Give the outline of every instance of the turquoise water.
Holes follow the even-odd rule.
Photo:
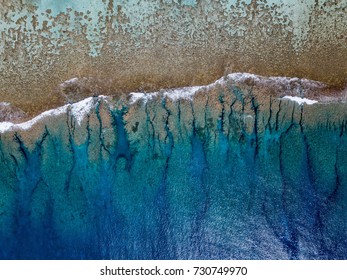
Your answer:
[[[225,86],[217,86],[214,91],[200,93],[191,100],[180,99],[173,101],[167,98],[156,97],[146,102],[140,100],[130,106],[127,101],[115,100],[116,106],[95,97],[95,105],[79,126],[70,113],[51,118],[33,126],[29,131],[9,131],[0,135],[0,259],[345,259],[347,255],[347,196],[347,142],[345,104],[298,105],[294,102],[271,97],[260,99],[259,94],[246,87],[239,87],[230,83]]]

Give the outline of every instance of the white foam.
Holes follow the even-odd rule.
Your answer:
[[[107,100],[111,97],[103,95],[99,95],[98,98],[100,99],[104,99],[102,100],[109,101]]]
[[[242,73],[238,72],[240,73],[232,73],[227,75],[227,78],[236,82],[242,82],[240,83],[247,81],[245,80],[253,79],[255,81],[260,81],[260,79],[266,78],[264,77],[253,74],[247,73]],[[224,80],[225,82],[225,79]]]
[[[178,100],[179,99],[189,99],[191,100],[196,93],[197,92],[202,89],[206,88],[206,86],[194,86],[192,87],[187,87],[169,90],[168,90],[163,93],[163,97],[166,97],[174,101]]]
[[[7,131],[11,130],[11,128],[12,128],[14,124],[10,122],[0,122],[0,133],[3,133]]]
[[[30,129],[33,125],[40,121],[40,120],[49,116],[58,116],[66,112],[68,105],[65,105],[65,106],[54,109],[44,112],[32,119],[26,122],[18,124],[14,124],[10,122],[0,122],[0,132],[3,133],[7,131],[19,129],[20,130],[26,130]]]
[[[10,106],[11,104],[7,102],[0,102],[0,106]]]
[[[144,102],[145,103],[161,94],[161,96],[165,98],[166,97],[172,100],[173,101],[175,101],[179,99],[187,99],[191,100],[196,93],[197,92],[202,89],[209,87],[210,85],[208,86],[199,86],[185,87],[181,88],[164,90],[160,92],[145,93],[139,92],[131,92],[130,95],[131,95],[130,104],[136,103],[136,102],[140,100]]]
[[[69,108],[71,113],[78,125],[80,125],[85,116],[88,115],[96,103],[95,102],[93,96],[83,100],[79,102],[62,106],[55,109],[49,110],[42,113],[29,121],[18,124],[16,124],[9,122],[0,122],[0,133],[2,133],[13,130],[29,130],[33,125],[37,123],[41,120],[47,117],[52,116],[57,116],[68,113],[67,112]],[[101,96],[102,99],[105,99],[105,96]]]
[[[145,103],[149,100],[151,100],[152,99],[158,95],[158,92],[147,93],[137,92],[131,92],[130,95],[131,95],[130,104],[136,103],[137,101],[141,100]]]
[[[227,78],[223,77],[210,84],[202,86],[195,86],[172,89],[163,90],[159,92],[144,93],[140,92],[134,92],[128,93],[131,95],[130,104],[136,103],[137,101],[141,100],[145,103],[150,100],[154,97],[156,97],[160,94],[164,97],[166,97],[172,100],[172,101],[176,101],[180,99],[185,99],[192,100],[194,96],[198,91],[211,88],[218,84],[225,84],[225,79]]]
[[[318,101],[305,98],[301,98],[296,96],[286,96],[281,99],[286,99],[290,100],[294,102],[296,102],[300,105],[304,104],[311,105],[317,103],[318,103]]]
[[[95,103],[93,97],[90,97],[78,102],[71,105],[71,112],[75,119],[78,125],[80,125],[85,116],[89,114]]]
[[[212,88],[217,85],[224,85],[228,81],[239,83],[244,83],[250,80],[257,84],[267,84],[271,86],[278,85],[282,86],[287,94],[292,92],[299,93],[303,90],[310,89],[310,88],[315,89],[324,88],[325,86],[323,83],[300,78],[278,77],[266,77],[258,75],[247,73],[240,73],[232,73],[219,79],[212,83],[204,86],[196,86],[173,89],[164,90],[159,92],[145,93],[139,92],[134,92],[130,93],[131,97],[130,104],[132,104],[140,100],[144,101],[144,104],[160,93],[163,97],[167,97],[173,101],[180,99],[187,99],[192,100],[195,94],[200,90]],[[317,102],[306,99],[294,100],[300,104],[305,103],[310,105]]]

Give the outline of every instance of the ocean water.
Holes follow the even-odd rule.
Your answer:
[[[308,93],[320,93],[321,84],[305,80],[280,78],[265,78],[240,74],[223,78],[211,85],[197,88],[186,88],[149,94],[134,93],[124,97],[95,97],[47,112],[24,124],[0,123],[0,259],[347,259],[347,105],[342,102],[309,99]]]

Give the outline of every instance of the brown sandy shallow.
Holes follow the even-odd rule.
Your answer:
[[[102,37],[98,38],[102,47],[98,56],[90,56],[90,42],[87,38],[86,25],[80,24],[80,30],[69,30],[72,23],[72,14],[84,16],[79,12],[73,11],[62,13],[40,24],[28,23],[27,18],[36,18],[36,7],[29,1],[25,4],[20,1],[0,1],[0,18],[3,22],[12,21],[8,17],[8,12],[15,11],[28,13],[15,22],[11,28],[0,33],[5,46],[1,54],[0,89],[0,102],[8,102],[26,112],[29,117],[66,103],[66,94],[61,92],[60,84],[74,77],[87,78],[89,84],[76,92],[75,100],[94,95],[114,95],[134,91],[153,91],[166,88],[209,84],[225,74],[235,72],[248,72],[266,76],[283,76],[305,78],[323,82],[330,88],[330,94],[338,92],[346,86],[347,68],[346,4],[333,4],[329,1],[318,1],[307,14],[301,15],[305,23],[301,26],[292,19],[279,14],[276,7],[268,8],[258,1],[251,1],[250,5],[243,5],[228,14],[218,1],[210,3],[211,7],[208,14],[202,0],[197,7],[184,6],[176,8],[180,11],[181,21],[173,19],[169,12],[175,7],[164,4],[152,18],[146,21],[147,30],[140,32],[141,26],[119,15],[122,7],[115,8],[115,1],[108,1],[107,16],[98,18],[98,24],[103,26]],[[59,32],[68,39],[55,39],[47,28],[47,23],[60,27]],[[244,27],[244,31],[230,36],[230,29],[240,26]],[[133,24],[129,32],[125,29],[115,30],[115,23],[122,27]],[[81,21],[75,16],[75,23]],[[244,11],[243,15],[235,11]],[[219,26],[225,22],[224,28]]]
[[[334,52],[335,56],[330,56],[330,49],[321,49],[305,55],[297,56],[293,54],[280,54],[275,49],[273,53],[265,54],[250,53],[243,56],[233,53],[217,54],[208,50],[189,50],[176,56],[174,51],[157,58],[154,53],[139,54],[128,59],[110,61],[107,56],[95,59],[88,57],[80,57],[72,52],[54,63],[53,67],[37,72],[31,72],[29,67],[25,76],[15,75],[11,76],[7,73],[1,73],[0,94],[0,100],[8,102],[22,109],[30,115],[34,115],[45,110],[61,105],[66,101],[62,97],[59,90],[59,84],[74,77],[86,77],[94,81],[91,91],[83,93],[84,97],[88,92],[90,95],[99,94],[111,95],[134,91],[153,91],[166,88],[208,84],[229,72],[249,72],[266,76],[281,76],[305,78],[324,82],[333,89],[340,89],[345,86],[347,74],[346,66],[347,52]],[[36,65],[39,70],[46,61],[38,61]],[[72,61],[71,56],[78,62],[74,64],[67,62]]]

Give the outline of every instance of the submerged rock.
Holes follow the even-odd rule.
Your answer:
[[[4,102],[0,102],[0,122],[18,121],[22,119],[26,116],[25,112],[20,109],[16,107],[11,105],[10,103]]]

